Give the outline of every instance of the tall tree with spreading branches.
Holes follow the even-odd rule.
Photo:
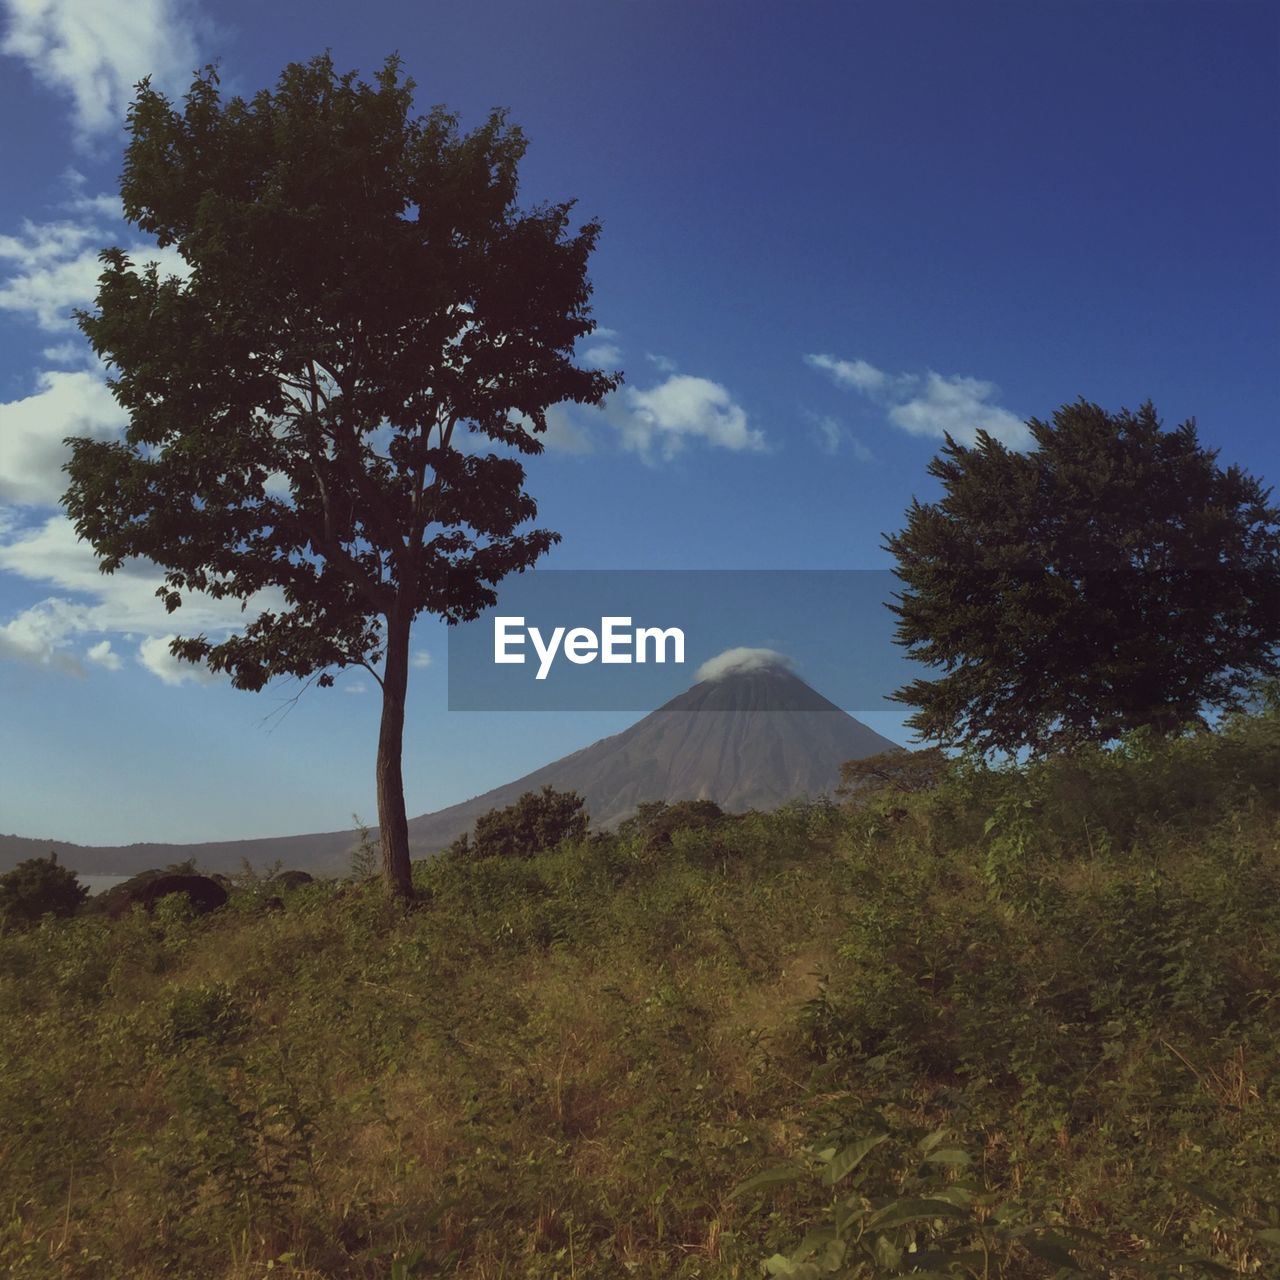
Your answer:
[[[1029,420],[1033,448],[1016,453],[982,431],[971,448],[950,439],[928,468],[945,491],[937,502],[912,501],[904,530],[885,539],[906,589],[897,595],[898,639],[911,656],[943,674],[910,682],[892,697],[916,709],[906,722],[924,738],[988,752],[1048,752],[1115,738],[1141,726],[1166,735],[1203,719],[1207,712],[1238,708],[1255,682],[1280,675],[1280,509],[1270,504],[1270,489],[1236,466],[1218,467],[1216,452],[1200,445],[1193,420],[1166,433],[1151,404],[1115,414],[1082,400],[1057,410],[1051,422]]]
[[[192,591],[242,601],[250,620],[236,635],[178,637],[173,654],[229,674],[234,687],[256,691],[278,676],[333,684],[333,670],[358,664],[377,678],[383,696],[375,784],[384,876],[394,893],[412,893],[401,763],[411,626],[423,611],[452,623],[470,619],[495,601],[497,582],[532,565],[559,537],[539,527],[519,457],[540,452],[548,408],[562,402],[597,404],[620,383],[620,376],[575,366],[574,344],[593,330],[587,265],[601,228],[596,220],[571,228],[572,202],[517,208],[517,170],[527,142],[499,111],[469,134],[444,107],[413,115],[413,86],[393,56],[369,85],[323,56],[285,68],[274,91],[223,101],[213,67],[198,75],[179,110],[144,80],[131,107],[121,194],[127,220],[182,256],[182,277],[137,268],[120,249],[106,250],[94,309],[77,316],[130,419],[123,440],[72,439],[65,502],[78,534],[93,546],[105,573],[141,556],[165,570],[160,594],[171,611]]]

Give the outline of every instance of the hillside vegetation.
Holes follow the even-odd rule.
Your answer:
[[[414,866],[419,905],[392,906],[372,883],[314,882],[268,910],[266,887],[243,880],[224,909],[193,919],[173,898],[117,921],[87,913],[0,935],[0,1266],[14,1277],[537,1277],[749,1277],[838,1275],[1100,1276],[1280,1275],[1280,718],[1273,712],[1165,744],[1144,738],[1018,770],[954,764],[931,791],[861,791],[849,805],[803,805],[685,828],[640,823],[616,836],[590,836],[529,858],[449,858]]]

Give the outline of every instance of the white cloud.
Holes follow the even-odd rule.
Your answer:
[[[803,358],[811,367],[828,372],[837,385],[869,393],[885,390],[891,381],[887,374],[861,359],[843,360],[824,354],[810,354]]]
[[[890,375],[862,360],[843,361],[827,355],[805,355],[805,363],[828,373],[837,385],[860,392],[884,406],[890,423],[909,434],[940,439],[948,434],[961,444],[972,445],[980,429],[1012,449],[1028,448],[1032,438],[1024,422],[1013,413],[994,402],[1000,391],[994,383],[962,375],[945,376],[929,370],[925,375]]]
[[[149,75],[157,87],[185,88],[200,61],[197,36],[201,23],[192,5],[181,0],[131,0],[124,4],[90,0],[5,0],[8,20],[0,52],[24,60],[35,79],[48,88],[70,97],[75,136],[82,145],[94,136],[122,128],[136,82]]]
[[[61,442],[66,435],[87,435],[101,439],[112,438],[127,421],[105,385],[105,371],[85,341],[69,338],[45,348],[44,358],[52,364],[72,365],[73,369],[47,369],[36,374],[36,389],[29,395],[0,405],[0,501],[25,505],[54,505],[66,487],[61,468],[68,454]],[[69,177],[74,193],[69,203],[83,218],[23,223],[18,235],[0,235],[0,309],[20,314],[48,333],[63,333],[74,328],[72,309],[93,304],[101,267],[97,257],[98,247],[120,238],[106,219],[119,215],[118,199],[83,195],[83,179],[73,172]],[[176,251],[135,244],[127,251],[138,266],[155,260],[164,274],[186,275],[187,267]]]
[[[111,671],[119,671],[122,665],[122,660],[113,650],[111,640],[103,639],[89,648],[86,653],[86,657],[91,661]]]
[[[620,432],[623,447],[636,452],[647,461],[657,454],[667,461],[682,451],[692,439],[732,451],[762,451],[767,447],[763,433],[749,425],[746,413],[724,386],[708,379],[686,375],[673,375],[648,390],[624,388],[622,403],[627,412],[619,414],[616,403],[606,406],[606,415]]]
[[[584,365],[589,368],[603,370],[615,370],[622,361],[622,352],[616,344],[609,342],[603,342],[586,349],[582,354],[581,358]]]
[[[912,434],[938,438],[948,434],[962,444],[972,445],[980,429],[1011,448],[1020,449],[1030,446],[1031,435],[1024,422],[1011,412],[991,402],[998,390],[994,383],[964,376],[945,377],[931,371],[926,375],[923,389],[912,397],[891,407],[887,415],[894,425]]]
[[[567,405],[557,405],[547,411],[547,432],[540,437],[551,450],[583,454],[594,451],[596,441],[588,423],[602,420],[616,432],[623,449],[637,454],[647,463],[674,458],[692,441],[700,440],[711,446],[736,451],[763,451],[766,447],[764,434],[748,424],[747,415],[725,387],[708,379],[675,374],[647,389],[628,387],[610,396],[589,414]]]
[[[672,374],[678,372],[678,366],[676,362],[665,355],[653,353],[646,353],[646,359],[655,365],[655,366],[661,373]]]
[[[414,653],[411,660],[411,665],[415,668],[423,669],[431,666],[433,661],[430,653],[424,650],[419,650]]]
[[[66,487],[66,478],[61,469],[69,454],[62,439],[77,434],[105,440],[119,434],[128,419],[97,372],[80,371],[46,371],[37,375],[37,389],[32,395],[0,405],[0,502],[27,505],[55,505]]]
[[[171,653],[169,647],[175,636],[172,632],[162,636],[151,636],[142,640],[138,648],[137,661],[166,685],[176,687],[188,681],[208,685],[220,678],[203,666],[182,661]]]
[[[120,229],[98,215],[80,220],[61,220],[41,223],[25,220],[18,235],[0,235],[0,267],[5,271],[0,287],[0,308],[33,320],[45,332],[60,333],[74,329],[73,309],[92,306],[102,268],[98,255],[102,248],[121,241]],[[135,240],[124,249],[139,270],[150,261],[158,263],[162,275],[187,276],[188,266],[172,246],[162,249]],[[98,213],[92,200],[84,200],[86,214]]]
[[[43,348],[42,357],[51,364],[71,365],[90,364],[94,359],[92,350],[86,343],[69,340]]]
[[[49,599],[25,610],[0,628],[0,659],[9,659],[49,666],[69,674],[83,675],[83,669],[78,659],[67,651],[72,638],[90,628],[85,607],[65,600]]]
[[[356,680],[343,685],[343,691],[348,694],[352,694],[359,695],[368,692],[368,686],[363,680]]]
[[[53,595],[0,626],[0,656],[53,665],[66,670],[78,669],[80,664],[65,651],[81,636],[143,636],[138,661],[169,684],[211,678],[206,670],[179,663],[166,652],[177,620],[185,633],[222,637],[235,631],[262,609],[283,607],[279,591],[264,592],[251,600],[245,613],[235,599],[217,600],[205,595],[187,595],[179,612],[170,615],[154,592],[163,580],[159,569],[145,561],[129,560],[114,574],[102,575],[90,546],[77,540],[72,524],[63,516],[53,516],[37,527],[0,527],[0,569],[66,594]]]
[[[788,669],[793,665],[790,659],[779,652],[765,648],[734,647],[727,650],[703,663],[695,674],[696,681],[716,681],[732,675],[779,668]]]

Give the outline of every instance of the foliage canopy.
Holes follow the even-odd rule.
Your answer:
[[[1193,420],[1165,433],[1152,405],[1114,414],[1081,399],[1056,411],[1051,422],[1029,420],[1034,449],[1018,454],[982,431],[971,448],[949,439],[928,470],[945,489],[938,502],[912,501],[904,531],[885,538],[906,588],[897,598],[898,640],[914,658],[944,671],[936,679],[916,679],[893,696],[916,709],[906,722],[924,738],[989,751],[1048,751],[1113,739],[1142,726],[1166,734],[1201,720],[1206,710],[1241,707],[1251,683],[1280,674],[1280,509],[1269,504],[1270,490],[1238,467],[1219,468],[1216,451],[1201,446]]]
[[[477,819],[473,834],[460,837],[451,848],[453,856],[478,858],[497,857],[528,858],[555,847],[563,840],[580,840],[585,836],[589,820],[582,797],[573,792],[562,792],[545,785],[541,790],[525,792],[511,805],[490,810]]]
[[[280,675],[333,683],[333,668],[365,665],[382,685],[384,713],[379,745],[378,798],[385,872],[402,892],[410,886],[400,765],[410,626],[424,610],[452,622],[477,616],[504,575],[530,567],[559,537],[538,527],[520,456],[540,452],[548,407],[566,401],[597,404],[621,378],[574,365],[574,344],[592,331],[586,265],[601,228],[594,220],[571,230],[572,202],[517,208],[517,170],[527,143],[500,111],[465,136],[445,108],[412,116],[412,85],[391,57],[370,86],[323,56],[285,69],[275,90],[224,102],[212,67],[196,78],[180,111],[144,81],[132,106],[121,193],[127,219],[182,255],[185,275],[162,277],[153,264],[139,271],[120,248],[105,250],[95,310],[78,315],[80,326],[112,371],[111,388],[130,418],[123,441],[72,439],[66,504],[79,535],[91,542],[106,573],[139,556],[164,568],[162,596],[171,611],[192,591],[241,601],[249,621],[236,635],[179,637],[172,652],[229,674],[235,687],[254,690]]]
[[[0,877],[0,919],[14,923],[29,924],[37,922],[47,914],[64,917],[73,915],[87,896],[88,891],[78,880],[75,872],[59,864],[56,853],[50,852],[47,858],[33,858],[22,861],[12,870]]]

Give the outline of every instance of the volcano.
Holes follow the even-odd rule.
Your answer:
[[[706,677],[629,728],[470,800],[408,821],[412,854],[416,859],[439,852],[490,809],[511,804],[524,792],[548,786],[582,795],[593,826],[611,828],[649,800],[711,799],[729,812],[773,808],[789,800],[832,793],[839,783],[842,762],[900,748],[836,706],[795,675],[780,656],[761,650],[737,650],[703,666]],[[236,871],[245,859],[258,868],[280,861],[286,866],[333,873],[345,870],[359,833],[346,831],[284,837],[198,844],[142,844],[106,848],[0,836],[0,868],[55,849],[64,863],[82,873],[127,874],[192,858],[207,871]]]
[[[413,848],[427,852],[443,847],[491,808],[508,805],[525,792],[547,786],[581,795],[594,826],[612,827],[635,811],[641,803],[658,800],[707,799],[730,811],[773,808],[791,799],[829,794],[839,783],[842,762],[896,749],[897,745],[855,720],[779,663],[734,670],[717,678],[703,680],[630,727],[519,779],[458,805],[409,821]]]

